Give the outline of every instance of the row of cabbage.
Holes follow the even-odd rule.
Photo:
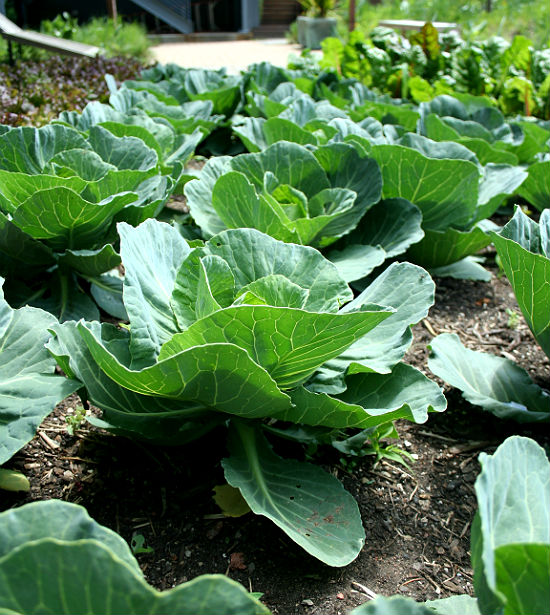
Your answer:
[[[239,491],[253,512],[269,517],[309,553],[330,565],[343,566],[357,557],[365,538],[357,505],[336,479],[314,465],[278,457],[267,438],[326,443],[349,453],[401,417],[423,423],[431,411],[444,411],[446,402],[438,386],[402,360],[412,341],[411,326],[425,317],[434,300],[434,284],[428,272],[487,279],[487,273],[468,257],[498,236],[487,219],[511,197],[543,210],[548,205],[548,125],[523,119],[508,120],[482,99],[441,97],[416,109],[379,99],[358,82],[283,70],[261,63],[240,76],[168,67],[146,70],[141,79],[113,89],[109,106],[93,102],[80,114],[70,111],[45,128],[0,128],[0,273],[5,279],[0,318],[2,411],[7,418],[0,433],[0,463],[4,463],[33,436],[38,425],[58,401],[77,389],[104,413],[90,421],[111,431],[157,443],[180,444],[204,436],[217,426],[227,426],[229,455],[222,462],[228,483]],[[540,251],[543,287],[531,325],[547,353],[548,311],[540,308],[548,278],[550,221],[545,210],[536,229],[515,214],[527,252]],[[548,420],[548,394],[531,383],[529,404],[519,405],[512,386],[501,402],[523,420]],[[177,215],[164,207],[172,194],[184,192],[190,213]],[[184,167],[196,151],[213,155],[198,174]],[[129,324],[123,328],[100,322],[98,307]],[[56,362],[69,378],[53,374]]]

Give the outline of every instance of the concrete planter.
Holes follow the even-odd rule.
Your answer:
[[[327,18],[300,16],[297,19],[297,28],[298,42],[302,47],[312,49],[321,49],[321,44],[322,40],[328,37],[333,37],[337,36],[337,20],[334,18]]]

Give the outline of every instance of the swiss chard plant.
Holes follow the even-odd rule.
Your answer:
[[[431,23],[426,23],[420,32],[412,34],[409,39],[388,28],[380,27],[373,29],[368,38],[358,31],[352,32],[346,44],[334,38],[327,38],[323,43],[322,67],[336,72],[345,78],[354,78],[381,93],[387,93],[398,99],[410,99],[417,103],[426,102],[441,94],[483,95],[493,106],[497,106],[508,115],[519,113],[544,119],[549,119],[548,94],[550,83],[548,76],[548,48],[534,50],[531,40],[518,34],[511,43],[499,37],[493,37],[485,41],[464,42],[456,33],[439,34]]]
[[[13,306],[31,304],[52,312],[62,320],[83,317],[96,320],[100,315],[96,304],[85,291],[90,287],[95,301],[117,317],[125,317],[119,297],[121,289],[120,279],[115,275],[105,275],[121,262],[113,244],[117,240],[116,223],[121,220],[135,225],[161,212],[182,172],[182,164],[174,164],[172,175],[164,175],[158,169],[158,153],[134,136],[117,136],[102,126],[91,126],[86,136],[73,128],[55,123],[38,129],[29,127],[7,129],[0,137],[0,274],[6,278],[5,294]]]
[[[550,612],[549,580],[550,576],[550,466],[545,451],[535,442],[528,438],[513,436],[500,445],[493,455],[480,454],[482,470],[475,483],[478,507],[472,527],[471,550],[475,596],[461,595],[419,603],[401,595],[388,598],[380,597],[355,609],[351,615],[447,615],[458,613],[469,615],[513,615],[520,613],[535,615]]]
[[[160,592],[149,586],[128,544],[117,534],[93,520],[81,506],[57,500],[48,500],[29,504],[0,513],[0,612],[18,614],[43,613],[106,615],[152,613],[180,613],[184,615],[205,615],[216,613],[223,615],[268,615],[268,609],[236,582],[222,575],[204,575],[170,590]]]
[[[125,271],[123,299],[130,322],[128,329],[95,322],[68,322],[50,327],[55,337],[47,346],[67,375],[81,382],[89,399],[103,411],[102,419],[91,419],[97,424],[118,433],[159,443],[178,444],[200,437],[219,424],[228,426],[228,456],[222,461],[228,484],[238,488],[252,510],[271,519],[309,553],[332,566],[342,566],[355,559],[365,540],[357,504],[336,479],[314,465],[277,456],[268,440],[276,434],[290,437],[296,424],[324,433],[333,430],[336,438],[349,429],[356,431],[387,425],[399,417],[423,423],[429,411],[444,411],[446,402],[437,385],[401,360],[412,339],[410,325],[425,316],[433,301],[434,283],[425,271],[408,263],[392,265],[356,299],[334,265],[311,247],[280,242],[254,229],[223,230],[204,244],[192,248],[173,227],[151,219],[136,228],[120,223],[121,253]]]

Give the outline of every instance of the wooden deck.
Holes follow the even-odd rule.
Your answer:
[[[378,25],[402,31],[402,32],[414,30],[420,30],[426,22],[414,20],[383,20],[378,23]],[[434,27],[440,32],[445,32],[451,30],[458,30],[459,28],[457,24],[452,22],[431,22]]]
[[[0,35],[9,42],[13,42],[24,45],[29,45],[41,48],[51,52],[72,56],[93,58],[103,53],[102,49],[98,47],[36,32],[22,29],[2,14],[0,14]]]

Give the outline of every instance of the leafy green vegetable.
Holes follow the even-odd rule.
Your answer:
[[[327,246],[354,228],[367,210],[380,199],[381,179],[377,164],[371,160],[361,158],[355,149],[346,144],[336,143],[321,147],[312,152],[300,145],[283,141],[274,144],[258,154],[244,154],[231,159],[216,160],[206,165],[200,179],[192,181],[184,187],[192,216],[207,237],[223,229],[244,227],[255,228],[280,240],[321,247]]]
[[[512,219],[497,233],[492,232],[491,235],[505,272],[511,284],[522,312],[535,338],[545,353],[550,357],[550,312],[548,308],[548,289],[550,282],[550,209],[543,210],[539,224],[527,217],[518,206]]]
[[[453,334],[442,334],[433,339],[429,346],[432,352],[428,364],[431,371],[446,382],[460,389],[467,400],[473,404],[478,405],[502,418],[513,419],[519,422],[550,422],[550,394],[533,383],[526,372],[510,360],[486,353],[475,352],[464,347],[457,336]]]
[[[550,612],[550,595],[548,591],[548,580],[550,572],[550,503],[547,495],[550,484],[550,464],[543,449],[530,438],[512,436],[500,445],[492,456],[482,453],[479,458],[482,468],[475,485],[479,508],[472,527],[472,560],[476,598],[464,595],[418,603],[402,596],[380,597],[355,609],[351,615],[380,614],[394,614],[427,615],[434,612],[440,615],[479,614],[489,615],[523,613],[530,614]]]
[[[50,311],[63,320],[83,317],[99,319],[99,311],[85,290],[95,283],[102,286],[105,297],[109,291],[99,277],[121,263],[114,247],[116,239],[116,222],[123,220],[134,225],[160,213],[182,171],[181,163],[174,164],[169,176],[159,173],[157,152],[146,145],[142,139],[131,136],[117,136],[99,125],[91,125],[86,135],[67,125],[53,124],[39,129],[28,127],[11,129],[0,136],[0,224],[2,231],[0,242],[0,275],[6,276],[5,293],[13,305],[31,304]],[[117,293],[111,293],[110,300],[102,301],[104,305],[121,314]]]
[[[55,363],[43,346],[50,336],[46,329],[57,322],[53,316],[41,310],[27,307],[14,311],[4,299],[2,288],[3,281],[0,277],[0,464],[5,463],[34,436],[39,425],[46,416],[53,411],[55,405],[79,388],[79,383],[54,374]]]
[[[312,555],[331,565],[342,566],[355,558],[365,540],[356,506],[340,485],[317,468],[292,460],[283,460],[270,451],[262,434],[264,417],[283,425],[301,423],[340,430],[391,423],[396,417],[424,422],[429,411],[443,411],[446,403],[438,387],[413,368],[398,363],[411,342],[410,325],[425,314],[433,301],[433,283],[424,270],[408,264],[397,264],[353,302],[353,294],[332,263],[311,247],[280,242],[254,229],[225,230],[198,247],[191,248],[174,228],[151,219],[136,228],[120,224],[121,252],[125,268],[124,300],[130,323],[129,330],[119,330],[109,324],[68,322],[51,328],[56,337],[47,346],[67,374],[81,381],[90,400],[103,410],[102,427],[157,442],[184,442],[200,436],[222,422],[229,422],[230,456],[223,462],[228,482],[239,489],[252,510],[270,518]],[[325,365],[330,368],[323,385],[341,393],[340,398],[315,392],[316,373],[322,374]],[[280,476],[292,474],[301,487],[280,490]],[[335,519],[335,527],[321,523],[318,530],[310,526],[315,515]],[[369,339],[381,322],[394,318],[394,326]],[[304,486],[312,481],[319,482],[314,499]],[[376,370],[380,363],[385,374],[350,374]]]
[[[128,546],[121,537],[91,519],[81,506],[56,500],[31,503],[0,514],[0,611],[14,613],[39,613],[45,610],[68,615],[75,613],[106,614],[125,613],[129,614],[173,612],[204,615],[215,613],[230,615],[244,614],[257,615],[270,613],[265,607],[239,584],[222,575],[204,575],[165,592],[159,592],[147,584],[137,562]],[[52,573],[57,581],[52,584]],[[83,592],[83,578],[86,582]]]

